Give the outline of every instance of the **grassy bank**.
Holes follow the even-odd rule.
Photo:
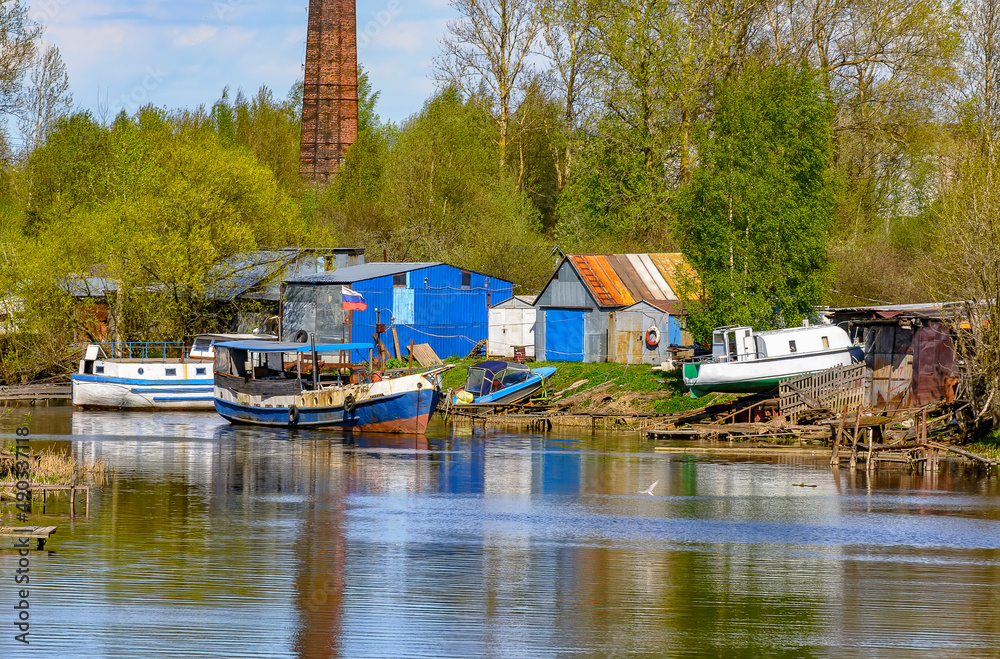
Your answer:
[[[649,365],[592,364],[557,362],[533,362],[528,365],[533,368],[551,366],[558,369],[549,380],[542,400],[547,403],[571,402],[575,411],[598,413],[622,413],[637,412],[670,414],[696,409],[724,400],[731,400],[732,396],[712,395],[694,399],[688,395],[679,371],[665,374],[654,370]],[[484,360],[462,360],[444,376],[444,389],[464,387],[469,367]]]

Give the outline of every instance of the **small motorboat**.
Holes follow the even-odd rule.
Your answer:
[[[457,392],[454,399],[455,404],[479,404],[494,403],[513,404],[529,398],[541,389],[545,380],[553,375],[558,370],[554,367],[541,367],[532,369],[525,365],[516,362],[498,361],[487,361],[469,368],[465,387]]]

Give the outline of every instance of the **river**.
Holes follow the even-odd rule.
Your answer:
[[[9,548],[0,552],[0,656],[99,656],[512,657],[601,656],[1000,656],[1000,487],[996,480],[947,462],[937,478],[886,469],[872,476],[829,468],[826,460],[793,455],[752,459],[652,453],[652,445],[630,434],[525,433],[433,427],[426,437],[352,436],[314,431],[288,432],[230,426],[215,414],[82,412],[60,407],[18,411],[4,422],[6,444],[17,419],[31,427],[32,441],[64,448],[79,461],[107,459],[115,471],[111,484],[92,494],[90,517],[68,518],[67,498],[52,500],[30,523],[59,525],[44,551],[30,551],[30,647],[17,642],[18,554]]]

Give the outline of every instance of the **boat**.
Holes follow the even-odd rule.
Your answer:
[[[527,366],[516,362],[500,361],[487,361],[469,368],[465,387],[457,392],[454,399],[454,404],[513,404],[529,398],[541,389],[545,380],[553,375],[558,370],[554,367],[542,367],[531,369]]]
[[[92,343],[85,346],[77,373],[71,376],[72,404],[85,409],[157,409],[214,410],[213,389],[214,346],[221,342],[253,338],[260,340],[274,337],[267,335],[237,334],[200,334],[193,337],[190,347],[180,343],[157,342],[131,343]]]
[[[846,331],[834,325],[805,325],[801,327],[755,332],[749,327],[732,326],[717,328],[713,333],[712,355],[709,361],[684,362],[682,372],[684,382],[694,398],[710,393],[757,393],[775,388],[783,380],[823,371],[838,366],[848,366],[864,358],[862,346],[854,345]]]
[[[215,344],[214,403],[218,413],[232,423],[291,428],[339,428],[352,431],[423,434],[441,398],[441,374],[453,366],[447,365],[425,371],[389,377],[372,369],[371,354],[373,344],[361,343],[314,345],[299,343],[252,341],[237,341]],[[368,368],[350,365],[351,354],[367,352]]]

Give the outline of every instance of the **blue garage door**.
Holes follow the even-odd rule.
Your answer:
[[[582,362],[584,358],[584,311],[551,309],[546,309],[545,314],[545,356],[548,361]]]

